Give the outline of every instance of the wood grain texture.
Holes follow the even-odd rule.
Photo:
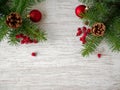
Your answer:
[[[83,48],[81,42],[79,42],[79,38],[75,36],[77,27],[81,27],[83,26],[82,21],[81,21],[75,16],[74,11],[75,7],[79,4],[81,4],[76,0],[46,0],[46,1],[33,7],[40,10],[44,13],[43,18],[43,19],[39,24],[45,31],[46,29],[48,39],[46,42],[40,43],[36,45],[32,44],[33,45],[19,45],[15,47],[13,46],[8,45],[6,40],[0,43],[0,90],[120,90],[120,58],[119,54],[110,52],[109,48],[107,48],[107,43],[106,45],[104,41],[100,46],[99,49],[103,48],[105,49],[103,53],[106,54],[100,59],[98,59],[95,53],[89,57],[85,58],[83,58],[80,54],[80,50]],[[33,57],[29,54],[34,51],[38,53],[37,57]]]

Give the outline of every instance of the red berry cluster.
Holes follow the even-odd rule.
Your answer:
[[[80,26],[77,31],[76,37],[77,36],[83,35],[82,36],[81,38],[80,36],[80,40],[84,45],[86,43],[86,39],[87,35],[91,32],[91,29],[90,28],[86,28],[84,25],[81,29]]]
[[[18,34],[17,36],[16,34],[16,39],[19,39],[21,44],[29,44],[34,43],[38,43],[38,41],[34,39],[35,40],[29,39],[31,38],[27,36],[22,34]]]

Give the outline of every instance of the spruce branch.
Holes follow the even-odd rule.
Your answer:
[[[88,39],[87,37],[87,42],[84,46],[84,49],[82,51],[82,55],[84,56],[88,56],[93,52],[94,52],[97,47],[101,42],[103,39],[103,37],[96,37],[91,35],[91,37],[90,35]]]
[[[79,2],[86,4],[89,6],[90,6],[96,1],[94,0],[79,0]]]
[[[105,18],[106,19],[109,14],[110,9],[108,8],[106,4],[102,3],[98,3],[98,2],[93,5],[95,6],[90,7],[88,11],[84,14],[84,20],[89,20],[89,24],[91,27],[94,23],[99,22],[104,22]]]
[[[11,45],[17,45],[19,41],[20,40],[16,39],[16,34],[17,36],[18,32],[17,30],[13,30],[13,29],[9,31],[8,38],[8,43]]]
[[[88,20],[90,24],[88,25],[92,26],[94,23],[99,22],[104,23],[106,27],[105,35],[102,37],[95,37],[90,35],[90,39],[87,39],[87,43],[84,45],[84,49],[82,50],[82,54],[83,56],[87,56],[94,51],[103,39],[105,39],[108,43],[110,47],[112,50],[113,51],[120,51],[120,25],[119,27],[120,19],[120,1],[118,0],[92,0],[92,4],[88,11],[84,14],[84,19],[82,20]],[[91,0],[83,0],[86,4],[87,1],[88,4],[86,5],[89,5],[90,2],[89,1]],[[83,1],[80,0],[78,1]],[[94,40],[94,44],[93,42]]]
[[[109,43],[110,48],[112,49],[112,51],[120,51],[120,26],[119,26],[119,23],[120,23],[120,17],[115,17],[112,19],[112,22],[110,23],[110,26],[108,27],[108,31],[106,32],[106,40],[107,40],[107,42]],[[113,22],[113,23],[112,22]]]
[[[5,21],[4,23],[5,17],[1,17],[3,18],[0,18],[0,41],[6,36],[8,32],[8,28],[5,23]]]
[[[0,0],[0,5],[5,5],[8,1],[9,0]]]
[[[0,14],[7,15],[10,11],[8,3],[8,0],[0,0]]]
[[[46,36],[45,32],[39,29],[36,24],[34,24],[30,21],[26,19],[23,21],[23,25],[20,29],[21,32],[26,35],[30,36],[31,39],[35,39],[39,41],[43,41],[46,40]]]
[[[118,2],[110,2],[107,4],[118,6],[120,6],[120,1]]]
[[[9,39],[8,41],[11,45],[15,45],[19,43],[21,39],[17,39],[16,36],[17,35],[23,34],[24,35],[30,37],[30,39],[40,41],[46,40],[46,36],[45,32],[44,32],[36,26],[38,25],[36,24],[35,24],[28,19],[26,17],[27,10],[29,11],[30,8],[35,4],[37,4],[37,2],[41,2],[45,0],[0,0],[0,5],[1,3],[0,10],[0,34],[1,32],[0,37],[0,42],[5,36]],[[11,12],[15,12],[20,14],[22,18],[22,22],[23,20],[21,27],[16,28],[10,27],[9,27],[12,23],[11,15],[8,21],[8,23],[6,23],[7,18],[8,20],[8,16]]]
[[[30,8],[35,4],[38,2],[41,2],[45,0],[12,0],[11,2],[11,6],[12,10],[13,10],[20,13],[20,14],[24,14],[23,13],[26,9]]]

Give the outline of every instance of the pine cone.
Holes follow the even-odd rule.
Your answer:
[[[102,23],[95,23],[92,27],[91,33],[95,36],[103,36],[106,28],[104,24]]]
[[[7,17],[6,22],[9,27],[13,28],[17,28],[21,26],[22,24],[22,19],[20,15],[18,13],[14,12],[12,13],[10,13]]]

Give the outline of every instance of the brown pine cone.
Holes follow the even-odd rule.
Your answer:
[[[21,26],[22,24],[22,20],[21,16],[17,13],[15,12],[10,13],[7,17],[6,22],[9,27],[13,28],[17,28]]]
[[[95,36],[103,36],[105,31],[106,27],[103,23],[96,23],[92,26],[91,33]]]

